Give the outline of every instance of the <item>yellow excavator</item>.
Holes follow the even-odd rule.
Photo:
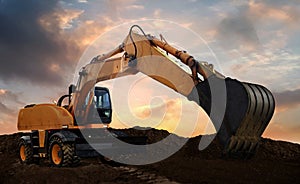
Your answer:
[[[93,150],[89,145],[90,141],[83,135],[82,131],[91,132],[95,130],[101,130],[105,131],[112,119],[112,110],[110,94],[108,88],[95,86],[99,82],[129,75],[134,75],[140,72],[148,76],[183,95],[203,108],[210,117],[215,127],[219,141],[223,147],[223,153],[228,154],[236,153],[244,155],[253,154],[257,148],[262,134],[266,128],[273,115],[275,106],[274,99],[270,91],[261,85],[242,82],[226,77],[214,69],[213,65],[204,62],[200,62],[186,52],[175,48],[162,39],[146,34],[137,24],[130,28],[129,33],[123,42],[113,50],[105,54],[94,57],[89,64],[83,67],[79,73],[79,78],[76,85],[70,85],[68,94],[61,97],[56,104],[29,104],[19,111],[18,122],[18,131],[32,131],[29,135],[21,137],[19,149],[21,163],[33,163],[44,157],[49,158],[51,163],[55,166],[70,166],[79,162],[79,158],[85,156],[92,156]],[[129,137],[121,133],[114,133],[121,140],[136,144],[145,144],[146,137]],[[99,146],[104,149],[113,146],[106,142]],[[190,73],[182,68],[182,63],[190,68]],[[135,33],[132,28],[138,28],[142,34]],[[68,105],[62,105],[65,98],[69,101]],[[100,145],[101,139],[96,139]]]

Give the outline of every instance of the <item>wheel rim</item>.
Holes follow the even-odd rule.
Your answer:
[[[22,145],[20,147],[20,157],[22,161],[25,161],[26,159],[25,147],[26,146]]]
[[[62,152],[61,148],[58,144],[54,144],[52,147],[51,155],[53,163],[57,165],[59,165],[61,163],[62,159]]]

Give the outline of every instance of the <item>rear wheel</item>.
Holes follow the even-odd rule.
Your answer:
[[[54,137],[50,142],[49,152],[48,152],[50,155],[50,161],[52,165],[59,167],[65,167],[73,165],[73,161],[78,157],[76,155],[75,157],[75,152],[74,147],[72,144],[63,142],[59,137]]]
[[[19,146],[19,156],[21,163],[24,163],[29,164],[33,163],[33,151],[31,145],[26,143],[24,140],[21,140]]]

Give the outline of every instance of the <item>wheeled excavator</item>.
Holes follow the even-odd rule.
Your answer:
[[[19,111],[18,122],[18,131],[32,131],[29,135],[21,137],[19,149],[21,163],[33,163],[44,157],[49,158],[51,163],[55,166],[70,166],[79,162],[79,158],[83,156],[91,156],[93,151],[86,139],[82,134],[83,131],[91,132],[96,129],[105,131],[112,119],[112,109],[110,93],[108,89],[94,85],[99,82],[136,74],[140,72],[163,84],[178,93],[197,103],[210,117],[217,131],[217,136],[225,154],[239,153],[243,155],[254,154],[258,146],[262,135],[273,115],[275,104],[273,96],[270,91],[261,85],[243,82],[226,77],[214,69],[213,65],[198,61],[185,51],[179,50],[163,40],[145,33],[137,24],[130,28],[129,33],[121,44],[111,51],[93,58],[90,63],[83,67],[79,73],[79,78],[76,85],[70,85],[68,94],[61,97],[56,104],[29,104]],[[129,137],[123,134],[115,133],[116,137],[134,144],[145,144],[145,137]],[[182,68],[182,63],[190,68],[190,73]],[[68,98],[68,105],[62,105],[65,98]],[[113,146],[106,143],[101,146],[107,148]],[[134,32],[133,28],[138,28],[141,33]]]

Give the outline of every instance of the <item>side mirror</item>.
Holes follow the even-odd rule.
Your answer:
[[[76,90],[76,86],[73,84],[72,83],[69,87],[69,95],[70,95]]]

